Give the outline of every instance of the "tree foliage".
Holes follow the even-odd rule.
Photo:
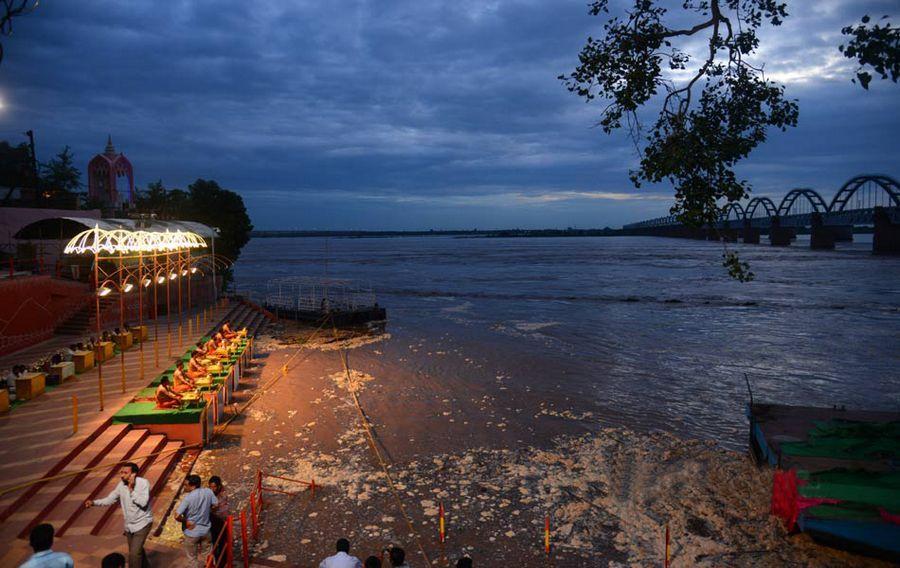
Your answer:
[[[669,11],[654,0],[634,0],[625,14],[607,17],[602,38],[589,38],[579,56],[580,63],[571,74],[559,76],[569,90],[588,101],[600,98],[607,102],[598,123],[607,134],[626,127],[640,150],[640,166],[629,174],[634,185],[667,181],[675,188],[675,202],[671,211],[685,224],[696,226],[718,222],[721,212],[720,202],[741,200],[751,191],[750,183],[737,177],[733,167],[766,139],[770,128],[783,130],[796,125],[799,111],[795,100],[786,99],[783,86],[766,79],[762,69],[748,61],[759,46],[758,32],[763,25],[779,26],[787,16],[786,3],[769,0],[684,0],[682,7],[695,21],[684,27],[672,26]],[[650,103],[658,103],[660,112],[650,127],[644,130],[638,112]],[[677,44],[680,39],[703,37],[703,51],[689,54]],[[608,14],[608,0],[598,0],[591,4],[591,15]]]
[[[13,19],[26,14],[37,8],[40,0],[0,0],[0,34],[7,36],[11,35],[13,30]],[[0,43],[0,61],[2,61],[4,54],[3,46]]]
[[[856,78],[851,80],[855,83],[858,79],[860,85],[867,90],[872,79],[871,70],[878,74],[882,80],[890,78],[895,84],[900,76],[900,28],[892,27],[890,22],[886,22],[889,16],[885,15],[881,19],[881,24],[877,23],[870,25],[872,19],[867,15],[861,19],[861,25],[842,27],[842,34],[851,38],[846,45],[840,45],[839,49],[844,56],[858,62],[859,66],[856,71]]]
[[[43,190],[51,194],[75,192],[82,187],[81,178],[81,172],[74,166],[74,156],[69,147],[67,146],[47,163],[40,165],[41,177],[40,182]]]
[[[24,143],[14,146],[5,141],[0,141],[0,185],[8,188],[3,197],[3,203],[7,203],[15,188],[33,187],[35,183],[29,146]]]
[[[201,222],[220,229],[220,234],[216,241],[217,252],[235,260],[243,247],[249,240],[253,227],[242,198],[239,194],[221,187],[213,180],[198,179],[188,186],[188,198],[185,210],[186,219]]]
[[[249,235],[253,227],[241,196],[233,191],[221,188],[217,182],[213,180],[198,179],[189,185],[187,191],[177,189],[167,190],[161,180],[148,184],[147,190],[139,191],[136,203],[136,211],[146,214],[154,214],[161,219],[174,219],[200,222],[219,229],[219,235],[216,239],[216,253],[235,261],[243,247],[249,240]]]

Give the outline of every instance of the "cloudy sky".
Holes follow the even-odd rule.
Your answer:
[[[632,188],[626,173],[637,162],[634,148],[624,135],[607,136],[594,126],[601,108],[569,94],[555,77],[572,69],[587,35],[599,35],[602,20],[587,15],[587,0],[317,1],[46,1],[33,13],[15,21],[14,35],[2,39],[6,57],[0,65],[0,138],[18,142],[27,128],[36,131],[39,160],[71,145],[82,171],[91,156],[103,150],[108,133],[133,162],[139,187],[160,178],[168,187],[183,187],[200,176],[242,193],[256,228],[364,229],[596,227],[615,226],[668,212],[671,187]],[[894,1],[794,0],[787,24],[764,35],[759,57],[770,77],[784,82],[801,107],[800,126],[787,133],[776,132],[740,169],[759,194],[780,196],[793,186],[815,187],[828,197],[850,176],[877,171],[900,177],[900,85],[877,81],[867,93],[850,82],[854,66],[837,52],[842,26],[858,21],[863,14],[887,14],[897,7]]]

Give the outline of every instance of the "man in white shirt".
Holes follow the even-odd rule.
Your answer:
[[[129,462],[122,465],[119,472],[121,481],[106,498],[92,501],[87,499],[84,507],[112,505],[118,501],[121,505],[129,551],[129,568],[150,568],[150,564],[144,549],[144,544],[152,526],[153,520],[152,511],[150,505],[150,485],[148,480],[137,476],[139,469],[137,465]]]
[[[361,562],[357,557],[349,555],[350,544],[347,539],[341,538],[336,542],[336,554],[325,559],[320,563],[319,568],[363,568]]]
[[[52,548],[54,533],[54,529],[52,525],[48,524],[40,524],[32,529],[29,536],[29,541],[34,553],[26,562],[20,565],[20,568],[74,568],[74,562],[71,556],[66,553],[53,551]]]

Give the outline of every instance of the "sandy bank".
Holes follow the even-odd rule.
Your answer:
[[[476,558],[476,566],[546,566],[541,546],[544,516],[551,515],[554,566],[645,566],[662,564],[664,530],[668,522],[672,536],[673,566],[879,566],[877,562],[820,547],[802,536],[788,536],[768,514],[770,472],[754,468],[745,454],[724,451],[711,442],[682,440],[663,432],[640,433],[601,425],[591,409],[569,393],[534,392],[501,375],[489,380],[475,372],[441,373],[406,361],[413,346],[386,336],[349,340],[352,389],[356,389],[412,526],[411,530],[365,437],[333,340],[323,341],[301,353],[287,376],[277,381],[198,461],[194,471],[205,477],[215,473],[226,479],[235,509],[245,504],[257,469],[300,479],[314,478],[323,488],[312,501],[308,494],[270,498],[254,555],[275,559],[289,558],[311,567],[331,551],[336,537],[349,537],[358,556],[374,554],[391,542],[405,547],[413,567],[426,564],[417,550],[417,538],[435,565],[445,565],[466,551]],[[258,342],[263,355],[255,372],[262,383],[275,377],[295,349],[268,337]],[[437,541],[437,512],[440,501],[447,508],[448,542],[443,549]],[[465,364],[465,353],[444,353],[422,346],[422,360],[454,356]]]

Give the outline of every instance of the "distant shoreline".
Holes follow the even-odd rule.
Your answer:
[[[451,236],[461,238],[515,238],[556,237],[595,237],[640,236],[633,231],[622,229],[602,228],[604,229],[514,229],[492,230],[439,230],[417,231],[355,231],[351,230],[337,231],[264,230],[250,232],[250,238],[300,238],[323,237],[348,238],[387,238],[437,236]],[[854,234],[866,234],[874,232],[872,227],[854,227]],[[797,234],[809,234],[809,228],[799,228]]]
[[[369,238],[398,237],[440,236],[473,237],[485,238],[496,237],[545,237],[568,236],[615,236],[628,234],[620,229],[603,228],[605,229],[539,229],[535,230],[519,229],[493,230],[439,230],[417,231],[319,231],[265,230],[251,232],[251,238],[281,238],[324,237]]]

